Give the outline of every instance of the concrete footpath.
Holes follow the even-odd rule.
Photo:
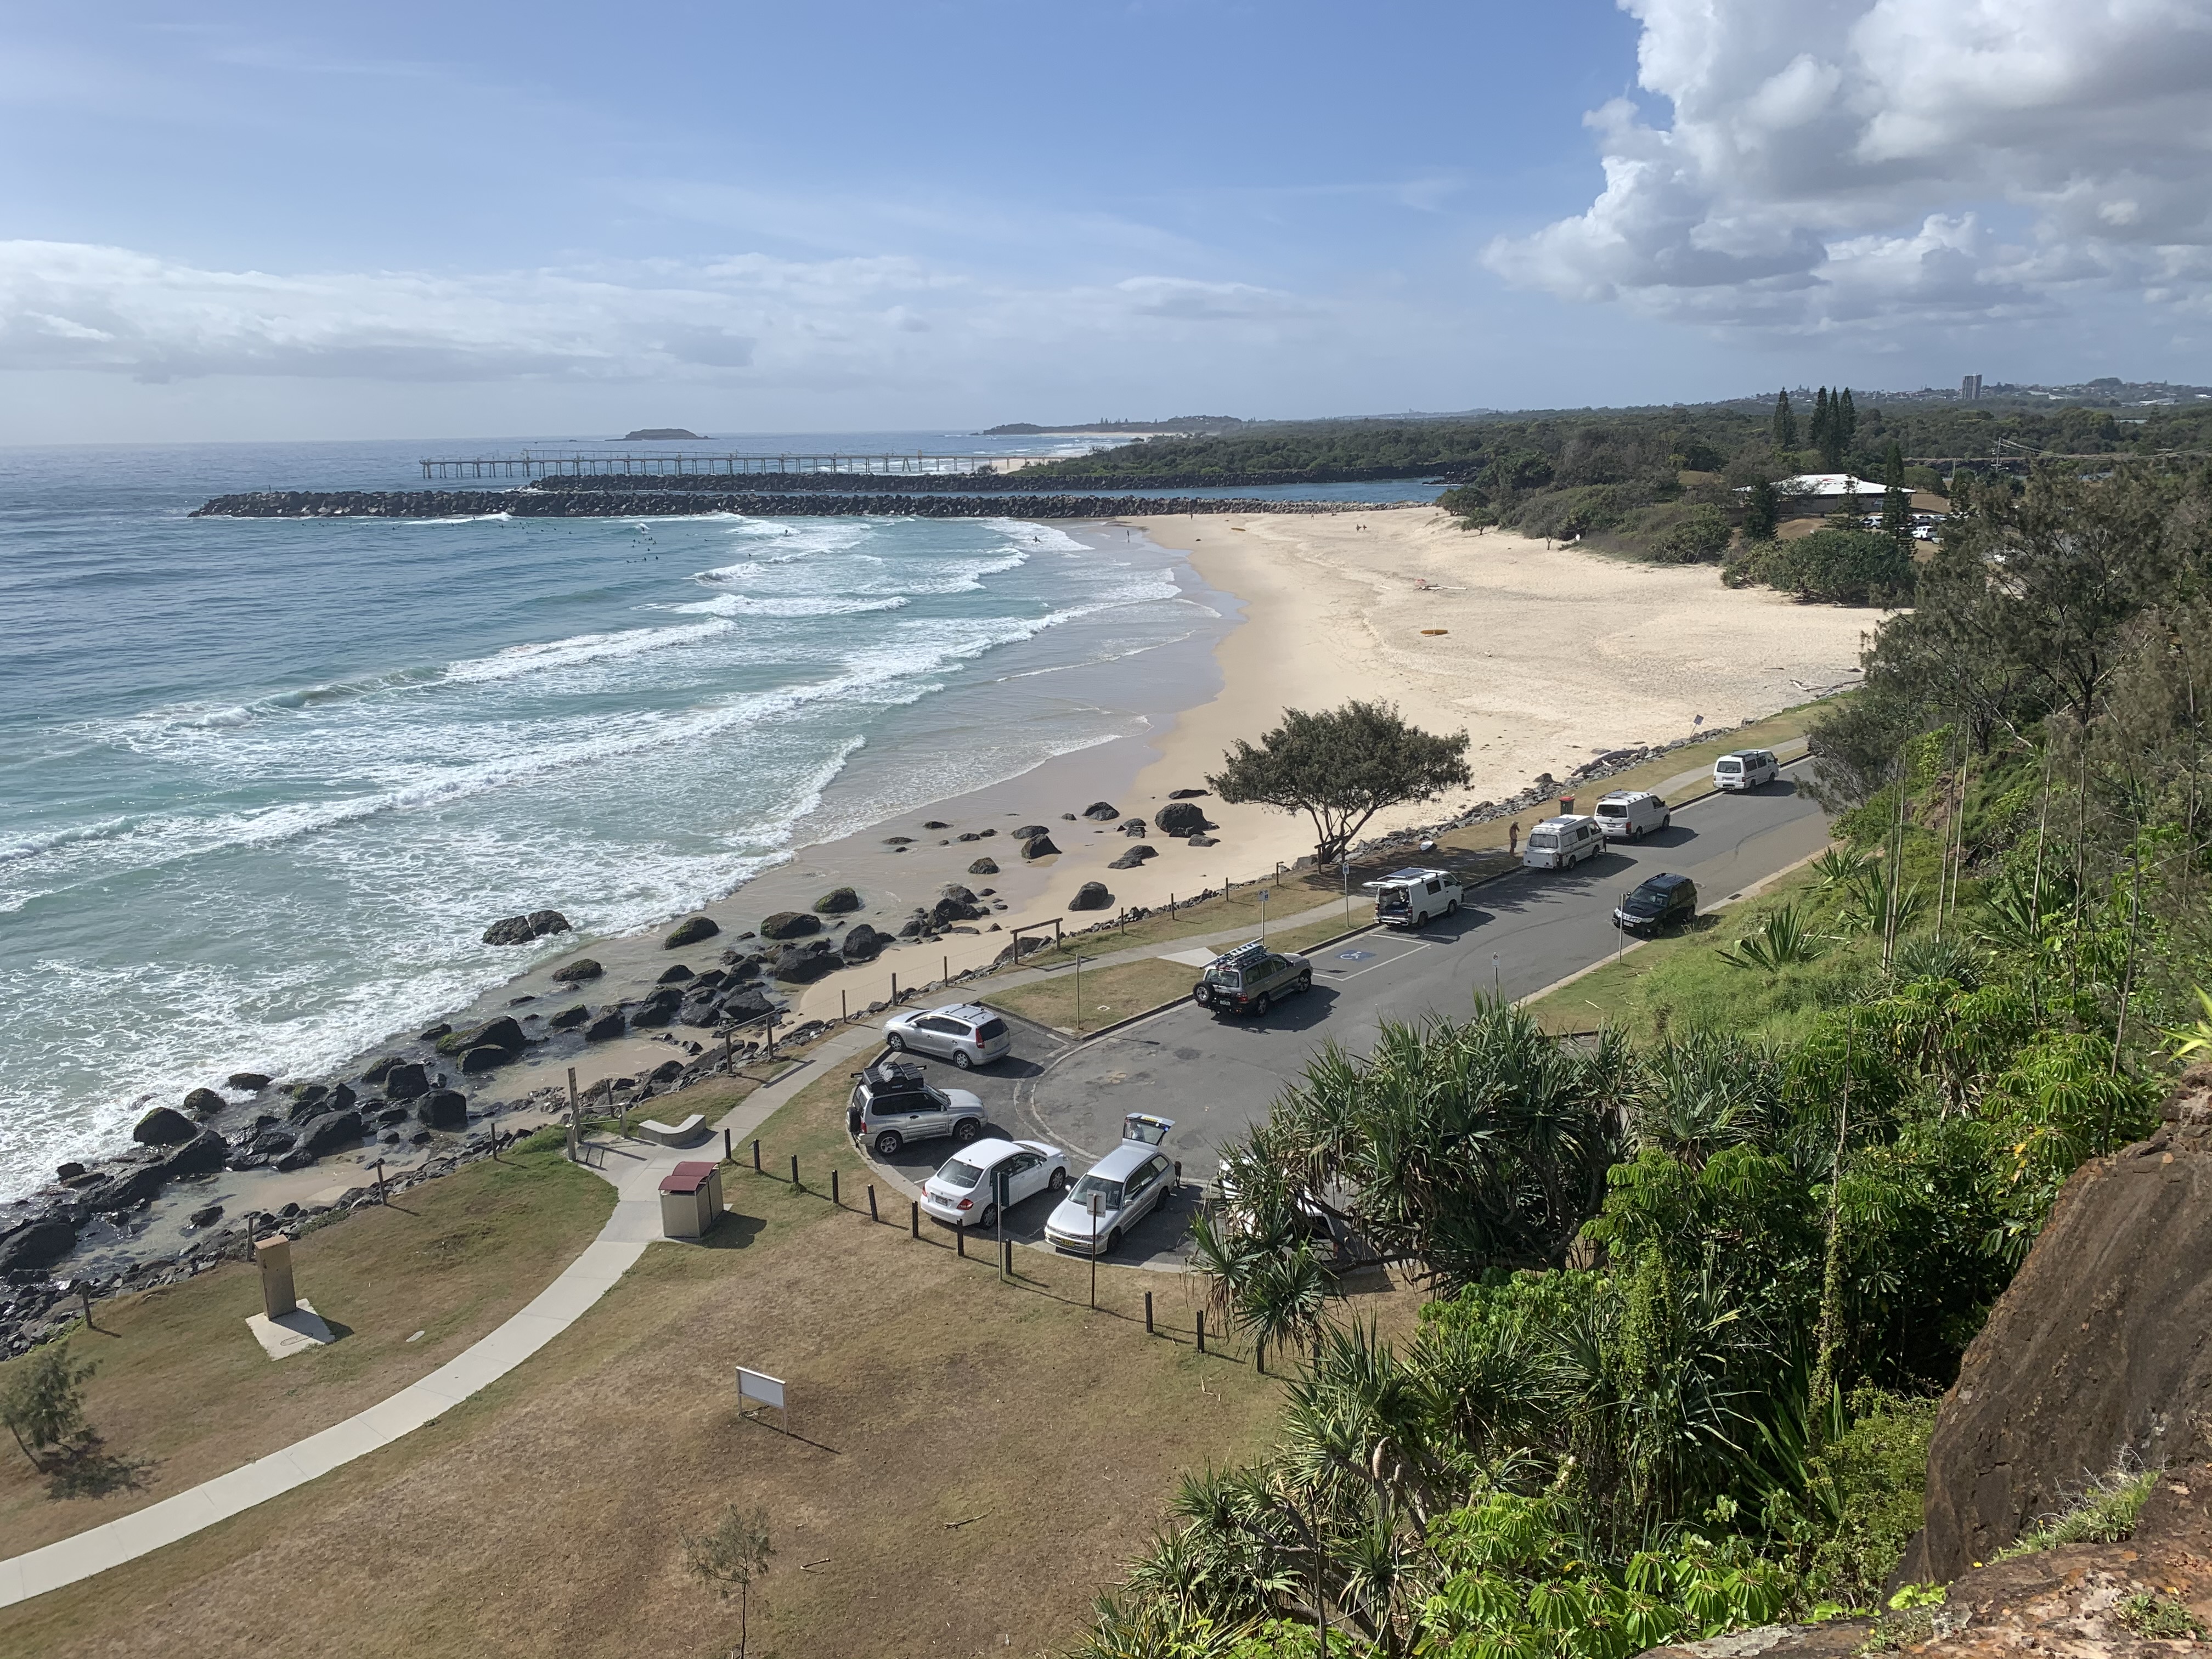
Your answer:
[[[660,1181],[679,1160],[720,1154],[712,1141],[691,1149],[666,1149],[640,1142],[599,1139],[605,1161],[595,1170],[617,1188],[617,1207],[594,1241],[529,1304],[438,1370],[370,1408],[272,1454],[127,1516],[0,1563],[0,1607],[12,1605],[135,1559],[314,1480],[413,1432],[522,1364],[592,1307],[661,1236],[658,1194]],[[870,1027],[841,1032],[808,1054],[792,1070],[745,1099],[721,1121],[732,1138],[748,1137],[765,1119],[837,1060],[875,1046],[880,1035]],[[250,1341],[241,1318],[238,1340]]]

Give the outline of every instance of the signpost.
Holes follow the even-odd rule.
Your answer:
[[[1091,1310],[1096,1310],[1097,1268],[1098,1255],[1098,1238],[1097,1222],[1100,1217],[1101,1197],[1094,1191],[1090,1196],[1088,1202],[1091,1226],[1091,1276],[1090,1304]]]
[[[737,1369],[737,1381],[741,1417],[755,1417],[760,1410],[774,1408],[782,1415],[784,1431],[789,1432],[789,1416],[787,1404],[785,1382],[740,1365]],[[747,1401],[752,1402],[753,1411],[746,1410]]]
[[[1007,1267],[1008,1255],[1006,1237],[1006,1217],[1011,1188],[1011,1174],[1002,1163],[993,1170],[994,1199],[997,1227],[1000,1274],[1002,1283],[1008,1279]]]

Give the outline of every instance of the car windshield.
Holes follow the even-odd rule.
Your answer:
[[[983,1170],[959,1159],[954,1159],[947,1163],[938,1173],[938,1180],[946,1186],[959,1190],[966,1190],[974,1188],[982,1177]]]
[[[1122,1200],[1122,1182],[1101,1177],[1095,1174],[1085,1174],[1071,1192],[1069,1200],[1087,1212],[1092,1196],[1097,1197],[1099,1211],[1103,1215],[1119,1210]]]
[[[1668,890],[1647,887],[1640,887],[1630,893],[1624,902],[1623,908],[1630,914],[1644,915],[1656,914],[1665,907],[1668,896]]]

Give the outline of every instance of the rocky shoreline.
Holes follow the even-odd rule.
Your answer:
[[[750,517],[838,516],[964,517],[1097,520],[1163,514],[1371,513],[1425,504],[1266,501],[1249,499],[1040,494],[1000,495],[780,492],[672,488],[657,480],[629,480],[630,489],[544,489],[534,486],[501,490],[258,491],[216,496],[193,512],[192,517],[439,519],[506,514],[515,517],[637,517],[727,513]]]
[[[705,491],[732,489],[750,477],[773,493],[848,492],[977,495],[1070,491],[1111,494],[1132,490],[1232,488],[1430,479],[1442,485],[1463,481],[1464,469],[1378,465],[1236,472],[1221,475],[1188,473],[1134,476],[1126,473],[1053,473],[1032,467],[1006,472],[921,474],[829,472],[732,474],[727,472],[548,474],[523,487],[548,493],[661,489]]]

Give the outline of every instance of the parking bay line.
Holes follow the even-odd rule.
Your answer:
[[[1431,943],[1425,943],[1381,958],[1366,965],[1350,969],[1324,969],[1323,972],[1340,981],[1346,981],[1404,960],[1417,953],[1432,948]]]

